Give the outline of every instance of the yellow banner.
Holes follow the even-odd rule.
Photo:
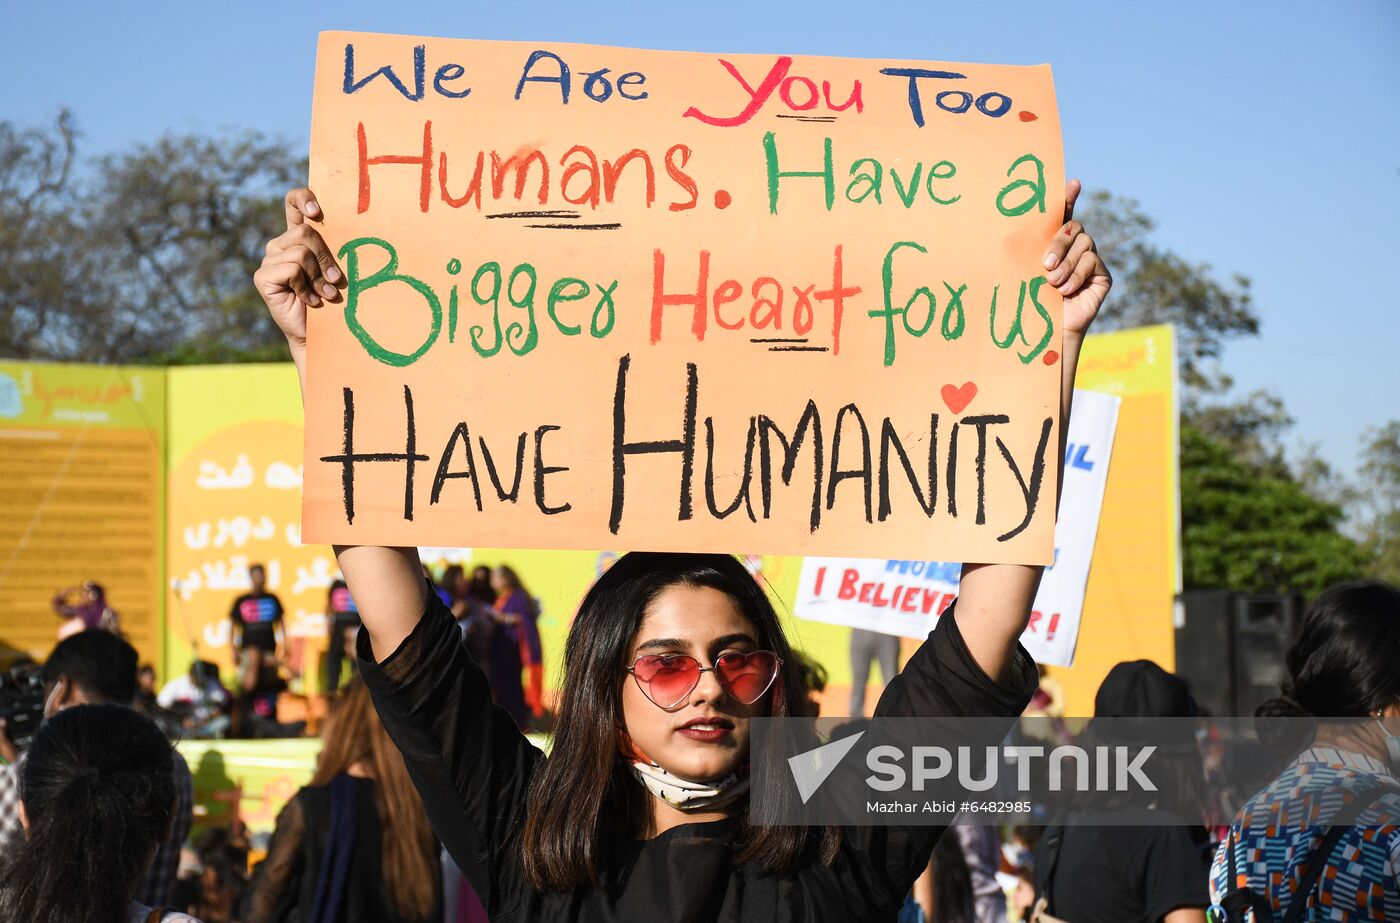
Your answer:
[[[1115,663],[1147,658],[1172,671],[1175,658],[1174,603],[1181,588],[1178,459],[1177,361],[1174,330],[1169,324],[1091,335],[1084,344],[1076,379],[1078,387],[1118,395],[1121,402],[1110,470],[1091,567],[1074,668],[1052,672],[1063,685],[1070,714],[1092,715],[1096,688]]]
[[[166,377],[164,369],[0,361],[0,565],[0,595],[6,611],[0,625],[0,661],[20,653],[42,661],[63,632],[87,623],[110,622],[103,609],[115,613],[116,624],[150,663],[159,660],[163,452]],[[83,583],[100,586],[102,598]]]
[[[326,614],[329,589],[337,568],[329,547],[300,544],[300,514],[302,430],[296,373],[290,364],[180,368],[170,369],[170,424],[169,515],[167,519],[169,655],[163,680],[185,672],[195,654],[228,670],[233,667],[231,609],[236,598],[250,590],[249,567],[264,564],[268,591],[278,596],[285,611],[286,656],[293,673],[303,674],[305,691],[319,691],[318,658],[327,646]]]

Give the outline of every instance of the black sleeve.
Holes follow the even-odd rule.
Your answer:
[[[243,897],[244,923],[274,923],[285,918],[291,908],[295,907],[299,895],[301,878],[305,875],[303,844],[306,834],[305,814],[300,794],[287,803],[278,815],[274,832],[269,842],[265,859],[256,866]]]
[[[1015,652],[1010,685],[1002,685],[987,675],[975,661],[959,631],[954,607],[950,607],[897,676],[887,686],[874,711],[874,718],[1005,718],[1005,727],[992,743],[999,741],[1030,701],[1039,680],[1033,660],[1019,643]],[[926,824],[905,826],[865,826],[844,828],[844,853],[847,858],[856,888],[872,895],[877,902],[897,907],[928,863],[935,844],[945,828]]]
[[[1210,862],[1203,830],[1198,827],[1174,826],[1151,826],[1142,828],[1146,843],[1133,860],[1132,874],[1141,885],[1147,920],[1156,923],[1177,907],[1204,908],[1210,905],[1208,890]]]
[[[487,680],[481,669],[467,656],[456,621],[434,592],[429,594],[425,613],[409,637],[381,664],[373,661],[367,632],[360,632],[357,642],[361,673],[388,733],[401,751],[434,830],[490,913],[498,904],[506,844],[523,813],[525,789],[543,756],[522,734],[506,711],[493,705]]]

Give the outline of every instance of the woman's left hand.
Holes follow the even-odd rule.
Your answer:
[[[1082,337],[1089,329],[1111,289],[1112,277],[1097,253],[1094,240],[1078,221],[1073,220],[1074,205],[1082,189],[1080,181],[1075,179],[1068,182],[1066,188],[1065,222],[1052,240],[1044,260],[1047,281],[1062,294],[1064,302],[1064,330],[1066,334]]]

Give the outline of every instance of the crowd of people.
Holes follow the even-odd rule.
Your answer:
[[[1400,919],[1400,733],[1400,590],[1373,582],[1331,588],[1306,611],[1286,656],[1287,680],[1262,717],[1353,718],[1343,729],[1324,723],[1260,726],[1283,766],[1273,780],[1214,826],[1208,748],[1193,732],[1161,743],[1171,790],[1120,790],[1062,807],[1038,829],[909,823],[808,826],[761,824],[751,812],[750,735],[754,718],[811,716],[821,673],[795,651],[767,593],[738,559],[724,554],[624,554],[588,590],[569,626],[547,756],[521,733],[544,716],[537,604],[509,568],[450,569],[434,584],[413,549],[359,546],[338,550],[345,585],[333,587],[328,608],[336,694],[314,777],[283,808],[261,861],[249,871],[246,831],[204,832],[181,870],[191,814],[189,768],[158,727],[136,711],[139,666],[131,646],[97,623],[60,642],[43,668],[46,716],[21,757],[6,751],[0,792],[0,919],[104,923],[266,921],[762,921],[891,920],[1194,923],[1205,920]],[[902,668],[888,682],[871,719],[977,717],[1004,722],[1004,734],[1026,710],[1046,711],[1054,698],[1020,643],[1042,570],[1034,566],[964,563],[959,598]],[[287,232],[271,242],[255,283],[304,374],[306,312],[342,298],[346,278],[315,228],[321,206],[307,189],[287,195]],[[1069,418],[1078,348],[1112,284],[1090,237],[1070,214],[1079,186],[1071,184],[1065,222],[1046,253],[1046,279],[1064,295],[1061,418]],[[1153,662],[1119,663],[1104,679],[1086,735],[1105,748],[1141,720],[1194,717],[1200,711],[1186,684]],[[282,607],[257,578],[231,612],[240,658],[232,721],[272,721]],[[215,696],[206,670],[193,670],[181,687],[191,700]],[[883,657],[878,639],[856,638],[854,665]],[[207,727],[217,709],[188,718]],[[359,676],[340,686],[345,665]]]
[[[407,637],[390,663],[361,662],[368,675],[344,682],[323,731],[315,775],[283,806],[270,839],[250,838],[246,828],[206,829],[191,839],[194,799],[190,769],[164,728],[140,713],[151,675],[128,642],[98,627],[65,637],[42,667],[46,719],[20,755],[6,739],[0,749],[0,897],[3,919],[247,923],[296,920],[480,923],[499,886],[479,864],[458,866],[449,836],[492,837],[445,823],[444,814],[506,818],[501,801],[478,807],[456,790],[489,800],[502,777],[414,782],[426,769],[416,729],[389,703],[371,701],[393,668],[427,691],[452,680],[454,667],[490,648],[490,633],[515,624],[481,594],[475,607],[466,599],[473,581],[490,579],[484,567],[469,575],[450,568],[428,602],[451,637]],[[1279,919],[1300,899],[1320,919],[1388,920],[1400,899],[1395,860],[1400,853],[1400,738],[1387,722],[1400,717],[1400,592],[1383,584],[1341,585],[1322,595],[1306,613],[1287,653],[1288,680],[1260,716],[1366,716],[1370,724],[1318,725],[1313,736],[1298,736],[1307,723],[1259,724],[1263,741],[1286,758],[1277,776],[1218,826],[1211,823],[1207,745],[1186,729],[1179,740],[1155,740],[1167,754],[1170,796],[1127,792],[1062,812],[1040,827],[956,824],[935,842],[890,918],[943,923],[1008,923],[1018,920],[1189,922],[1209,919]],[[1118,719],[1189,718],[1202,714],[1186,682],[1148,660],[1114,666],[1099,689],[1088,734],[1094,744],[1114,744]],[[473,672],[483,689],[444,698],[440,705],[472,735],[452,746],[503,747],[518,730],[509,705],[530,707],[523,693],[478,716],[458,712],[473,698],[493,693],[481,664]],[[737,562],[710,561],[709,572],[678,556],[638,555],[623,559],[617,581],[704,579],[741,594],[745,571]],[[825,672],[794,654],[797,713],[812,715]],[[580,618],[626,604],[627,588],[600,583]],[[199,669],[158,692],[165,705],[198,697]],[[548,761],[575,777],[590,754],[556,754]],[[723,793],[685,789],[692,802],[724,803]],[[634,752],[664,751],[639,733],[625,744]],[[518,582],[497,581],[493,604],[520,590]],[[877,716],[900,695],[898,682],[882,697]],[[1231,906],[1253,908],[1254,916],[1227,917]],[[633,683],[649,699],[664,687]],[[581,716],[566,703],[561,723]]]
[[[155,667],[141,664],[133,704],[171,735],[189,739],[299,737],[306,731],[307,721],[279,721],[278,706],[294,675],[288,661],[283,602],[267,585],[266,567],[256,562],[248,567],[249,588],[230,605],[232,678],[227,686],[217,664],[196,655],[187,671],[158,686]],[[543,651],[539,630],[540,605],[511,566],[475,565],[469,575],[461,564],[449,564],[437,579],[425,564],[422,575],[436,596],[450,609],[475,661],[488,673],[493,701],[505,709],[522,730],[547,727],[548,715],[544,698]],[[358,609],[346,582],[338,576],[328,589],[325,613],[328,635],[321,663],[323,695],[334,698],[347,680],[357,675],[355,645],[361,624]],[[89,581],[55,596],[54,611],[64,620],[59,632],[60,641],[91,628],[123,637],[119,621],[99,584]]]

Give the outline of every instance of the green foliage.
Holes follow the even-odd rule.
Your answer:
[[[1210,437],[1188,422],[1181,427],[1181,498],[1184,582],[1187,588],[1226,588],[1259,593],[1298,591],[1311,597],[1332,583],[1362,576],[1368,555],[1358,544],[1338,531],[1344,514],[1339,506],[1314,498],[1290,474],[1240,459],[1227,444]]]
[[[1371,556],[1368,575],[1400,586],[1400,420],[1393,420],[1382,426],[1368,431],[1363,437],[1359,473],[1360,483],[1356,490],[1360,527],[1364,544]]]

